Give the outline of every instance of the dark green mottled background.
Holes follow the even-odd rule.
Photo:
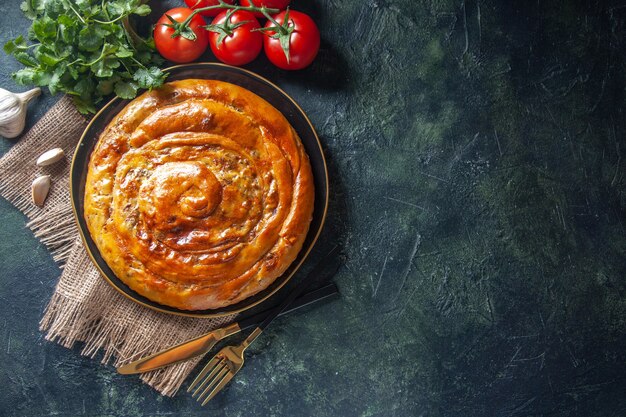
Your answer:
[[[332,178],[331,211],[317,254],[337,240],[344,243],[349,259],[336,278],[342,293],[342,300],[278,322],[252,347],[248,362],[233,384],[202,410],[186,394],[164,399],[135,378],[116,375],[114,369],[43,340],[37,325],[60,271],[25,226],[25,218],[5,201],[0,201],[0,341],[0,416],[528,416],[626,416],[626,300],[625,167],[626,4],[622,2],[552,1],[294,1],[294,8],[311,12],[323,33],[322,51],[312,68],[296,73],[281,72],[261,58],[249,67],[287,89],[309,114],[326,148]],[[28,23],[16,8],[17,1],[0,2],[1,42],[26,31]],[[19,91],[8,76],[17,63],[2,55],[0,86]],[[30,124],[58,98],[46,96],[31,108]],[[14,142],[2,139],[0,149],[4,153]]]

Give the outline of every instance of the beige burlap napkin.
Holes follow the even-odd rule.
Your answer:
[[[41,321],[41,330],[46,332],[46,339],[71,349],[77,342],[83,342],[81,354],[92,357],[102,352],[102,362],[117,366],[197,336],[229,321],[235,317],[211,320],[180,317],[157,312],[141,306],[127,299],[115,291],[100,275],[89,259],[78,234],[71,207],[69,192],[69,173],[71,156],[88,120],[76,111],[70,99],[64,97],[0,159],[0,195],[10,201],[29,218],[28,226],[47,247],[62,269],[61,276]],[[164,395],[173,396],[201,358],[199,358],[141,375],[141,379]],[[32,204],[30,185],[38,175],[51,175],[53,184],[43,209]],[[41,153],[56,147],[62,148],[67,156],[65,161],[49,167],[38,168],[34,163]]]

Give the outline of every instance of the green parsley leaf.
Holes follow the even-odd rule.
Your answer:
[[[22,10],[33,22],[26,36],[19,36],[3,45],[5,52],[11,55],[25,67],[12,75],[16,82],[26,85],[48,86],[51,93],[63,92],[71,95],[78,110],[84,113],[95,112],[97,104],[106,96],[114,93],[126,98],[133,98],[140,88],[156,88],[164,82],[166,75],[156,67],[165,61],[156,53],[152,39],[144,40],[129,36],[123,25],[130,15],[144,16],[150,13],[150,7],[141,0],[24,0],[20,6]],[[34,42],[30,46],[27,39]]]
[[[163,73],[159,68],[155,67],[151,67],[149,68],[143,68],[136,71],[133,78],[138,84],[141,88],[150,89],[157,87],[163,84],[164,81],[168,74]]]
[[[89,78],[81,78],[75,85],[73,89],[76,94],[83,98],[89,98],[92,93],[94,89],[94,85],[93,81]]]
[[[150,60],[152,56],[152,55],[149,51],[143,50],[145,51],[139,51],[135,54],[135,58],[139,61],[143,63],[148,63]]]
[[[100,49],[104,41],[104,35],[101,29],[99,29],[95,26],[86,26],[79,32],[79,36],[78,40],[80,48],[86,51],[95,51]]]
[[[106,9],[111,18],[119,16],[124,14],[124,5],[119,3],[120,2],[109,2],[106,7]]]
[[[21,85],[25,85],[34,84],[35,74],[36,70],[31,68],[24,68],[12,74],[12,78],[13,78],[15,82]]]
[[[26,0],[21,3],[20,8],[24,13],[26,17],[32,20],[36,19],[42,13],[44,9],[45,0]]]
[[[72,99],[77,109],[81,114],[85,114],[94,113],[96,112],[96,109],[93,103],[78,96],[73,96]]]
[[[65,6],[64,1],[72,1],[70,0],[45,0],[44,5],[45,15],[55,20],[62,14],[65,12]]]
[[[36,18],[37,16],[33,9],[32,10],[32,6],[29,1],[24,1],[20,4],[20,8],[27,18],[31,19],[32,20]]]
[[[113,76],[113,77],[103,80],[99,81],[97,86],[97,90],[100,94],[104,95],[108,95],[114,92],[114,84],[121,79],[120,78],[119,76]]]
[[[123,99],[131,99],[135,97],[137,93],[138,87],[135,83],[131,81],[131,82],[120,81],[115,84],[114,90],[117,96]]]
[[[67,15],[62,15],[58,17],[57,21],[59,25],[59,29],[61,40],[66,43],[72,43],[74,39],[78,36],[78,29],[79,27],[76,20]]]
[[[37,67],[38,63],[36,59],[35,59],[30,55],[24,52],[15,52],[14,55],[17,61],[28,67]]]
[[[22,35],[21,35],[16,38],[16,39],[8,41],[4,46],[4,50],[7,54],[11,54],[15,52],[22,51],[27,49],[26,41],[24,39]]]
[[[78,10],[83,11],[90,11],[91,5],[91,1],[89,0],[68,0],[74,2]]]
[[[79,72],[77,68],[78,67],[68,65],[67,70],[68,73],[73,80],[75,80],[79,79]]]
[[[115,53],[116,57],[121,58],[125,58],[132,57],[134,54],[134,52],[126,47],[125,46],[121,46]]]
[[[29,85],[43,86],[48,85],[51,77],[51,74],[36,68],[25,68],[18,71],[12,75],[14,80],[19,84],[24,85]]]
[[[133,13],[140,16],[144,16],[148,15],[151,11],[151,7],[145,4],[143,4],[141,5],[135,9],[134,9]]]
[[[64,57],[58,57],[53,50],[49,47],[45,45],[41,45],[35,49],[35,53],[34,54],[35,58],[43,64],[47,66],[53,66],[62,61]]]
[[[107,66],[105,60],[101,60],[96,63],[91,67],[91,71],[98,77],[102,78],[111,77],[113,74],[113,69]]]
[[[107,56],[115,54],[119,48],[117,45],[114,45],[110,43],[105,43],[102,49],[101,55],[102,54],[103,56]]]
[[[48,40],[52,40],[56,37],[57,25],[56,21],[53,20],[47,16],[45,16],[33,22],[32,29],[33,33],[40,42],[44,42]]]
[[[53,95],[60,91],[61,76],[59,73],[55,71],[47,82],[48,88],[51,94]]]

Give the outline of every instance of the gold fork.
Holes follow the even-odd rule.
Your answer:
[[[241,344],[234,346],[227,346],[221,349],[203,369],[190,385],[187,392],[190,392],[200,381],[200,383],[192,395],[193,398],[198,394],[197,401],[202,401],[202,406],[209,402],[236,374],[243,366],[244,362],[244,352],[249,345],[261,334],[262,330],[257,327]]]
[[[332,268],[332,275],[338,270],[341,264],[341,256],[330,257],[339,247],[335,246],[325,257],[323,261],[318,263],[302,282],[295,286],[281,304],[270,312],[259,326],[239,345],[223,347],[201,371],[186,391],[191,392],[198,384],[191,397],[197,397],[198,402],[202,401],[202,407],[215,396],[235,375],[242,367],[244,363],[244,351],[280,313],[292,303],[309,284],[308,278],[321,275],[323,270]]]

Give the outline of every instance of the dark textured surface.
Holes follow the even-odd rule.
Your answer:
[[[264,58],[249,67],[279,84],[301,104],[318,130],[328,154],[332,184],[330,216],[317,254],[337,240],[344,242],[349,259],[336,278],[343,300],[276,323],[252,348],[246,365],[233,384],[203,410],[185,394],[164,399],[134,378],[116,375],[113,369],[42,340],[37,324],[59,272],[48,254],[24,226],[25,218],[5,201],[1,201],[0,262],[2,273],[0,281],[0,416],[240,416],[256,415],[297,416],[626,416],[625,183],[625,41],[626,7],[623,2],[544,1],[515,6],[506,1],[295,1],[295,8],[312,12],[323,33],[323,48],[313,68],[290,74],[271,68]],[[26,31],[27,24],[11,2],[0,3],[1,41]],[[11,90],[18,89],[7,76],[18,65],[3,55],[0,71],[0,85]],[[31,108],[31,123],[56,99],[46,96]],[[13,143],[3,139],[0,150],[6,151]]]

